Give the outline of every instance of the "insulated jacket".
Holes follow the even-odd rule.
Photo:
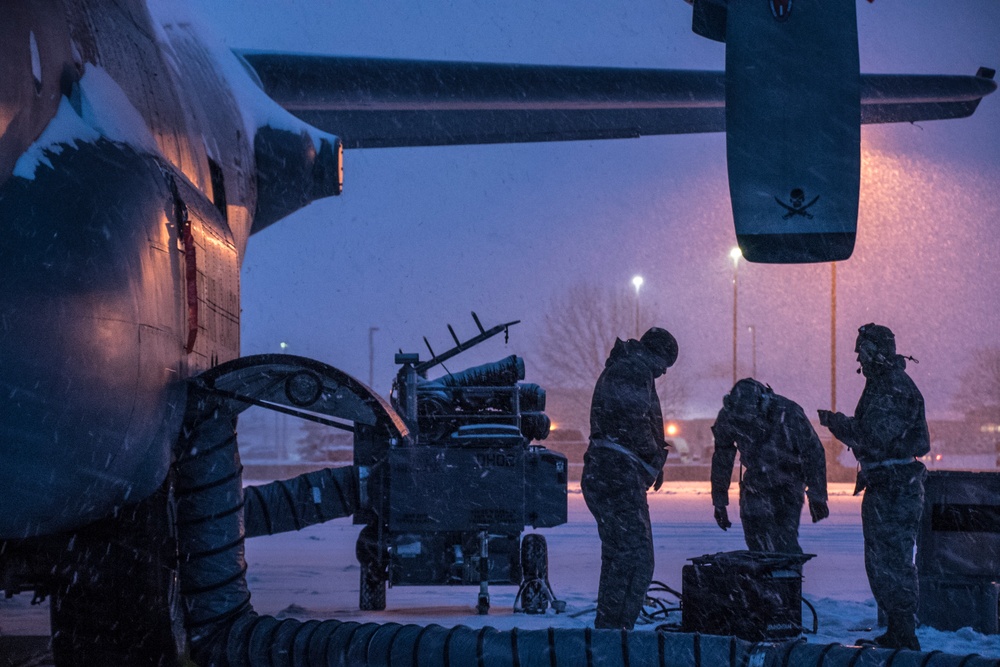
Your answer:
[[[667,459],[667,447],[664,436],[662,413],[654,382],[654,374],[658,363],[640,342],[635,340],[623,341],[619,339],[615,343],[601,375],[596,383],[591,405],[590,424],[591,448],[595,441],[610,441],[631,452],[650,468],[659,472]]]
[[[850,447],[864,470],[867,465],[899,461],[925,455],[931,450],[922,394],[905,371],[906,363],[902,356],[897,355],[892,363],[877,367],[877,371],[868,378],[853,418],[835,414],[830,426],[832,434]]]
[[[741,493],[787,497],[796,496],[801,500],[804,491],[812,501],[827,502],[825,450],[800,405],[782,396],[773,393],[766,413],[758,414],[756,422],[749,428],[741,429],[731,417],[729,411],[723,408],[712,427],[715,443],[711,473],[713,506],[728,506],[728,494],[735,457],[738,450],[744,470]]]

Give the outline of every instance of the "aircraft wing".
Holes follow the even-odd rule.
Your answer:
[[[861,123],[871,123],[910,122],[968,117],[974,112],[982,98],[996,90],[995,70],[981,67],[975,76],[947,75],[909,75],[861,74]]]
[[[311,125],[341,137],[344,148],[366,148],[629,138],[650,135],[725,131],[725,72],[718,71],[670,70],[402,60],[319,56],[241,50],[237,54],[245,61],[265,92],[284,108]],[[976,76],[936,75],[861,75],[861,123],[880,123],[956,118],[972,115],[981,98],[997,89],[992,70],[981,69]]]

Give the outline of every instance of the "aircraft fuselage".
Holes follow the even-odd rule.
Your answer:
[[[4,288],[0,293],[0,460],[0,482],[5,490],[0,510],[0,538],[24,538],[67,530],[113,513],[116,507],[148,497],[165,479],[183,415],[186,377],[239,355],[239,267],[256,204],[253,142],[229,86],[188,25],[155,26],[143,2],[48,1],[15,3],[0,28],[0,40],[9,56],[0,70],[0,227],[0,263],[4,268]]]

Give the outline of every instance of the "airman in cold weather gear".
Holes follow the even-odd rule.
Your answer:
[[[820,422],[852,450],[860,465],[856,494],[863,490],[862,515],[866,569],[872,592],[880,608],[885,612],[888,624],[887,632],[875,638],[873,642],[881,647],[920,650],[915,630],[918,595],[918,580],[913,553],[923,506],[926,469],[916,458],[929,453],[929,437],[922,394],[905,371],[905,359],[896,353],[894,335],[888,327],[867,323],[860,328],[855,349],[866,383],[853,417],[820,409]]]
[[[662,413],[654,383],[676,360],[678,348],[675,338],[663,328],[650,328],[639,340],[617,340],[595,387],[591,407],[591,431],[581,484],[585,502],[596,520],[601,541],[601,570],[595,628],[632,629],[641,610],[654,570],[653,542],[646,493],[651,484],[657,490],[662,482],[662,469],[667,457],[667,444],[664,438]]]
[[[724,400],[724,405],[712,427],[715,448],[712,458],[712,498],[717,523],[724,530],[731,526],[727,513],[728,495],[735,457],[739,452],[741,464],[740,487],[740,515],[748,550],[802,554],[798,540],[798,531],[804,493],[808,498],[811,517],[816,522],[828,516],[825,453],[818,436],[798,404],[773,392],[769,387],[753,379],[739,380]]]

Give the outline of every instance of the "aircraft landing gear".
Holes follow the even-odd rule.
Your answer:
[[[173,536],[169,487],[165,487],[138,505],[122,509],[118,517],[100,522],[70,537],[52,582],[50,609],[53,660],[56,665],[154,665],[158,667],[174,667],[184,650],[185,636],[182,624],[177,568],[176,545]]]

